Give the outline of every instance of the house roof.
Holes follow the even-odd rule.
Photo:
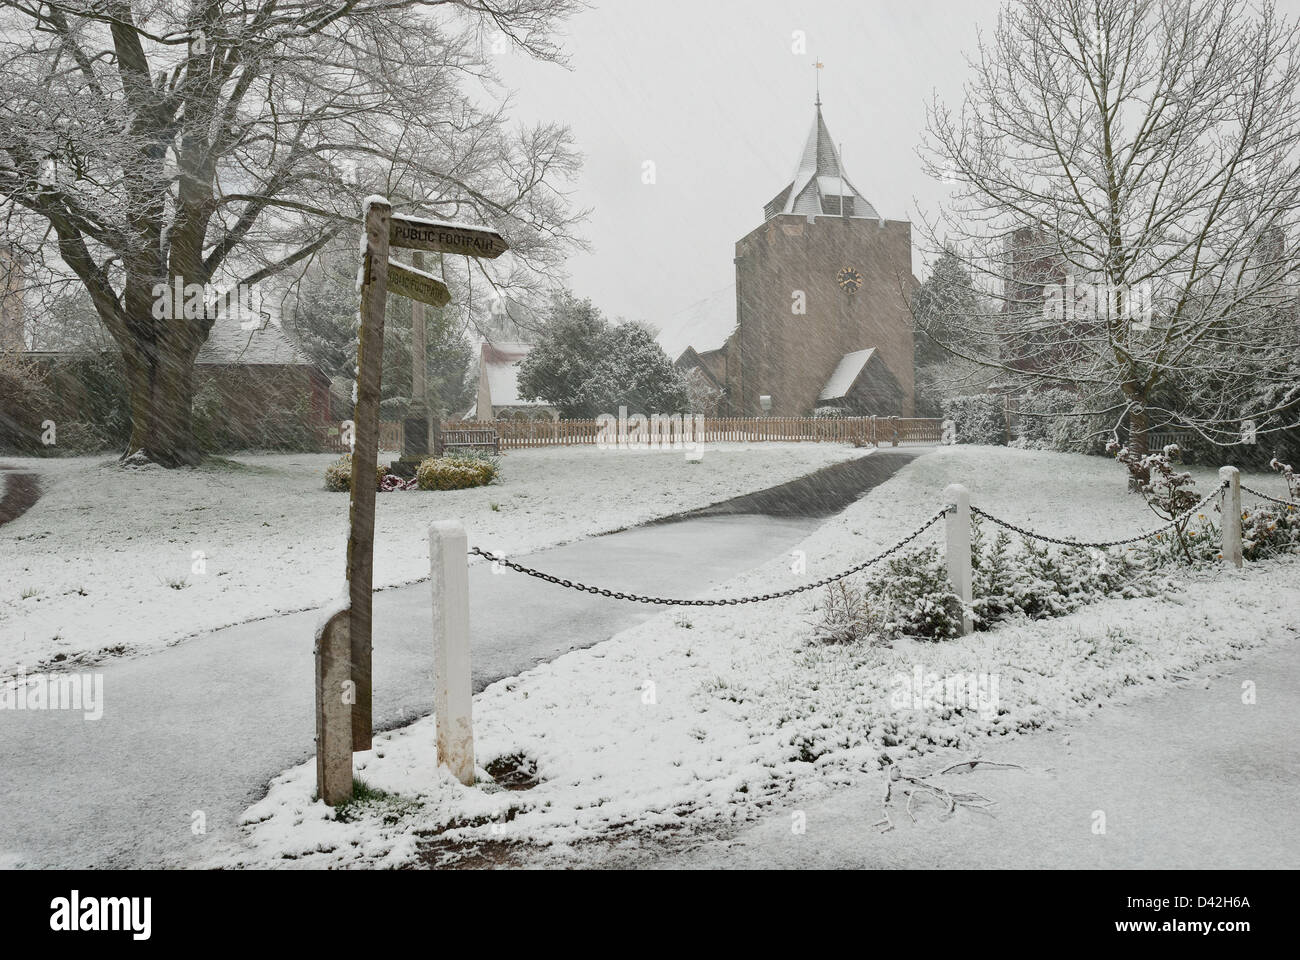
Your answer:
[[[850,197],[854,199],[852,217],[880,219],[877,211],[859,192],[844,169],[840,156],[826,124],[818,101],[813,123],[807,138],[792,180],[766,207],[767,218],[783,213],[811,216],[838,214],[838,210],[830,211],[823,208],[823,197]]]
[[[521,399],[518,390],[518,364],[532,349],[532,345],[523,343],[492,343],[486,342],[482,344],[480,362],[480,378],[486,378],[493,407],[508,406],[548,406],[542,401]]]
[[[875,352],[875,347],[847,353],[840,360],[818,397],[818,402],[837,400],[846,397],[857,379]]]
[[[717,389],[722,389],[724,386],[707,366],[702,356],[692,347],[688,346],[674,362],[674,366],[683,371],[696,371],[706,379]],[[717,351],[705,351],[709,353],[714,353]]]
[[[328,379],[309,357],[302,353],[281,329],[258,315],[243,313],[243,322],[251,324],[255,321],[262,325],[243,330],[238,317],[227,319],[223,316],[215,321],[208,338],[200,348],[195,363],[202,365],[270,365],[311,367],[320,377]],[[100,349],[80,349],[65,351],[29,351],[25,355],[34,358],[52,358],[86,356],[98,353],[117,353],[118,349],[114,346]]]
[[[215,321],[205,342],[200,349],[196,359],[197,364],[288,365],[301,365],[314,366],[313,362],[297,348],[280,327],[255,314],[243,311],[233,314],[224,314]]]

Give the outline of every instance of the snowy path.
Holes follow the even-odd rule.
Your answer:
[[[313,754],[312,640],[318,612],[310,611],[230,627],[144,657],[103,666],[104,715],[96,722],[69,711],[7,712],[0,749],[0,811],[0,866],[141,866],[195,862],[234,837],[237,818],[273,776]],[[780,554],[817,525],[815,517],[720,516],[641,527],[532,554],[527,562],[564,576],[613,588],[690,597]],[[576,647],[593,645],[659,612],[658,608],[578,594],[513,573],[495,575],[482,563],[470,569],[475,690]],[[430,603],[427,583],[381,591],[375,598],[374,698],[378,730],[396,726],[429,712],[432,698]],[[860,491],[884,481],[918,452],[880,452],[857,463]],[[192,832],[196,810],[202,812],[207,833]]]
[[[41,493],[39,478],[36,473],[24,471],[11,465],[0,463],[0,526],[18,518],[39,500]]]
[[[883,778],[867,787],[842,791],[800,807],[806,815],[806,834],[792,832],[792,809],[775,809],[769,818],[728,841],[708,842],[679,855],[637,857],[634,865],[673,868],[919,868],[1137,869],[1294,868],[1300,863],[1300,827],[1292,813],[1300,786],[1300,639],[1292,643],[1262,649],[1237,662],[1218,666],[1162,695],[1106,707],[1087,721],[1057,731],[1013,739],[986,752],[989,759],[1022,764],[1027,770],[982,770],[943,778],[949,788],[979,792],[997,801],[994,817],[960,810],[952,820],[935,822],[936,805],[924,807],[915,825],[898,809],[895,830],[882,834],[870,825],[879,818]],[[948,753],[909,762],[907,774],[928,773],[944,767]],[[1243,682],[1255,684],[1257,703],[1242,704]],[[1105,835],[1093,833],[1095,811],[1105,814]]]

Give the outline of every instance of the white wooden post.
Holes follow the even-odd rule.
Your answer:
[[[473,784],[475,771],[472,720],[472,697],[469,628],[467,538],[463,527],[458,521],[439,521],[429,527],[435,666],[435,705],[438,764],[445,765],[462,784]]]
[[[316,735],[317,795],[330,807],[351,800],[353,793],[352,758],[353,754],[353,704],[355,692],[352,679],[349,610],[343,609],[329,617],[318,627],[315,650],[316,680]]]
[[[1223,466],[1219,472],[1220,480],[1229,482],[1224,494],[1222,512],[1222,537],[1221,544],[1223,560],[1241,569],[1243,565],[1241,488],[1239,470],[1231,466]]]
[[[962,634],[970,634],[973,630],[973,623],[968,609],[972,599],[971,532],[970,493],[962,484],[948,485],[944,492],[944,502],[956,507],[946,515],[946,558],[948,573],[954,591],[964,604]]]

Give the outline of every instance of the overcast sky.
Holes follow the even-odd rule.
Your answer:
[[[831,134],[842,143],[844,166],[867,199],[887,218],[915,218],[915,210],[932,209],[944,190],[921,171],[916,151],[932,94],[956,106],[967,71],[964,55],[975,50],[978,30],[992,32],[998,0],[827,0],[800,3],[774,0],[607,0],[571,20],[567,32],[571,69],[533,63],[516,53],[501,57],[501,78],[516,91],[516,115],[522,120],[551,119],[570,125],[586,162],[573,199],[593,210],[585,232],[593,250],[570,261],[570,284],[612,317],[646,320],[664,329],[679,326],[693,304],[710,297],[724,302],[734,282],[734,242],[761,223],[763,205],[790,181],[814,115],[814,62],[820,58],[823,111]],[[655,162],[657,183],[642,184],[643,162]],[[807,53],[791,51],[797,29],[806,35]],[[914,254],[914,272],[923,277],[923,262]]]

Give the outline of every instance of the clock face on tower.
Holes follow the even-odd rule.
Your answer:
[[[855,269],[851,267],[844,267],[837,275],[837,283],[846,291],[851,294],[856,293],[862,285],[863,281],[862,275]]]

